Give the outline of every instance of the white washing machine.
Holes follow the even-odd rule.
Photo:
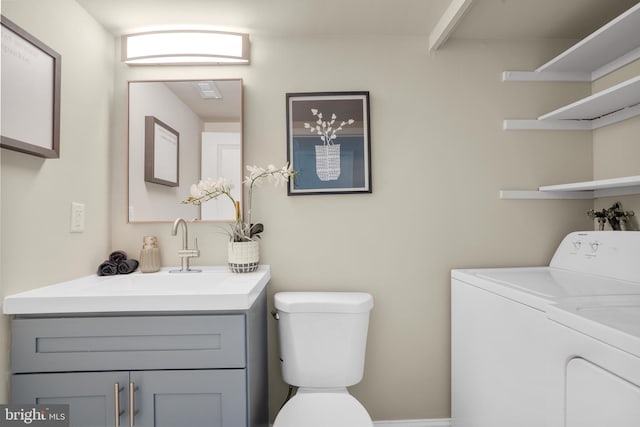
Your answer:
[[[550,319],[551,308],[563,301],[567,303],[588,295],[592,300],[640,296],[640,232],[580,232],[568,234],[562,241],[548,266],[538,267],[452,270],[452,425],[459,427],[585,427],[569,418],[569,413],[581,413],[581,408],[568,399],[584,400],[582,396],[567,394],[576,389],[585,389],[573,379],[586,377],[583,360],[603,368],[584,355],[590,340],[600,341],[561,322],[558,318]],[[632,374],[634,366],[640,375],[640,368],[631,357],[628,368],[620,379],[634,385]],[[570,311],[559,307],[553,312],[557,318]],[[606,353],[605,348],[594,349],[588,353]]]

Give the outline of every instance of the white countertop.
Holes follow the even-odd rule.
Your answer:
[[[247,310],[270,281],[270,266],[261,264],[256,272],[248,273],[232,273],[226,266],[192,267],[204,270],[199,273],[169,273],[173,268],[165,268],[158,272],[145,274],[138,272],[127,275],[103,276],[92,275],[4,297],[3,314],[22,315],[76,313],[161,312]]]

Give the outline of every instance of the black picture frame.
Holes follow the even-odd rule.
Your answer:
[[[179,132],[160,120],[153,116],[145,116],[145,181],[152,183],[173,187],[179,186]]]
[[[286,93],[287,139],[287,160],[297,173],[295,179],[289,181],[288,195],[334,194],[349,193],[372,193],[370,112],[369,91],[351,91],[349,92],[324,92]]]
[[[61,83],[61,55],[38,39],[4,16],[0,15],[2,45],[1,78],[2,104],[0,108],[2,112],[0,135],[0,147],[44,158],[60,158],[60,105]]]

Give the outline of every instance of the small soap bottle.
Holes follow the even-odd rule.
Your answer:
[[[150,273],[159,271],[161,267],[160,253],[158,245],[158,239],[154,236],[145,236],[143,239],[143,244],[139,258],[140,265],[139,266],[140,271],[144,273]]]

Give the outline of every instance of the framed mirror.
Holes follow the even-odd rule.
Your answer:
[[[171,222],[180,217],[189,220],[214,221],[234,221],[234,205],[225,197],[218,200],[211,200],[199,206],[180,203],[189,197],[191,185],[197,183],[202,179],[223,177],[233,184],[233,198],[242,201],[242,169],[243,165],[242,140],[242,79],[205,79],[201,80],[161,81],[129,81],[128,89],[128,222]]]

